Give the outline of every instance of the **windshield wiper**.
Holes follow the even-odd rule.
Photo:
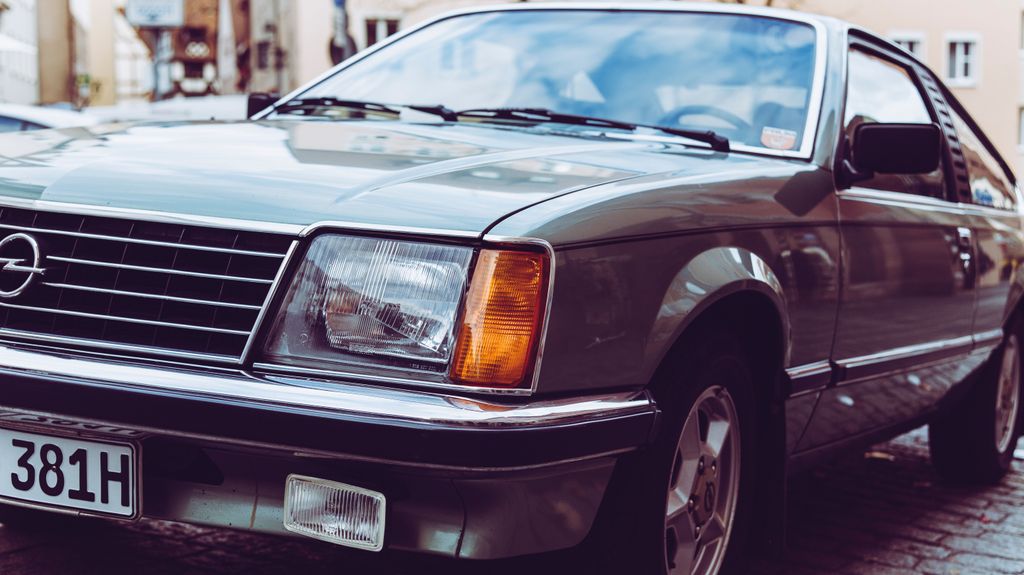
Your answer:
[[[446,121],[455,121],[456,117],[453,111],[442,105],[397,105],[366,101],[349,100],[327,97],[318,97],[292,100],[278,107],[273,111],[283,114],[292,113],[296,111],[314,108],[343,108],[400,117],[403,109],[407,109],[439,116]]]
[[[712,131],[702,131],[668,127],[650,124],[639,124],[616,120],[558,112],[542,108],[482,108],[452,112],[457,117],[474,117],[498,120],[511,120],[531,122],[547,122],[625,130],[634,132],[641,128],[649,129],[706,143],[715,151],[726,152],[730,151],[730,143],[728,139]]]

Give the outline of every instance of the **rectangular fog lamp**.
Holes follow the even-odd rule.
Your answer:
[[[284,528],[296,533],[344,546],[373,551],[379,551],[383,548],[386,498],[381,493],[338,482],[293,474],[287,477],[284,504]]]

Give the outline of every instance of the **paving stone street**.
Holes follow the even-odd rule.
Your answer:
[[[928,464],[926,435],[916,432],[810,472],[793,482],[789,499],[791,535],[789,552],[783,558],[755,561],[750,575],[821,575],[837,573],[853,575],[908,575],[914,573],[957,575],[1005,573],[1024,574],[1024,461],[1016,460],[1014,473],[998,486],[982,489],[955,488],[941,485]],[[50,520],[0,527],[0,575],[228,574],[325,574],[394,575],[411,573],[462,572],[449,564],[398,558],[383,564],[329,545],[154,521],[126,524],[97,521],[72,523]],[[544,568],[533,561],[502,565],[473,566],[464,572],[497,573],[522,571],[572,573],[572,569],[551,564],[573,564],[576,558],[570,555],[545,559]]]

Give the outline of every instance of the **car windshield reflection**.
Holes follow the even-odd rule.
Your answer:
[[[458,16],[435,23],[358,61],[300,96],[422,105],[444,105],[453,110],[480,108],[543,108],[559,112],[683,129],[713,131],[740,145],[783,151],[798,150],[807,128],[815,70],[816,36],[814,28],[804,23],[747,15],[675,12],[615,12],[592,10],[519,10]]]

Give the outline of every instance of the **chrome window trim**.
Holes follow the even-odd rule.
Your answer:
[[[867,202],[885,205],[918,209],[935,209],[956,214],[968,214],[972,215],[1010,217],[1017,218],[1022,214],[1014,210],[1008,210],[969,203],[949,201],[945,199],[909,193],[858,187],[837,191],[837,195],[841,199]]]
[[[743,15],[795,22],[811,26],[816,35],[814,74],[808,101],[807,115],[800,149],[787,151],[737,144],[730,146],[733,151],[753,153],[776,157],[811,160],[818,132],[823,106],[829,48],[828,31],[821,18],[794,11],[740,6],[655,3],[640,3],[625,5],[582,2],[577,3],[551,2],[541,5],[530,3],[526,5],[499,5],[457,10],[445,13],[395,34],[333,67],[304,85],[286,95],[265,110],[253,116],[251,120],[262,120],[273,114],[276,107],[316,87],[337,73],[355,64],[398,41],[427,27],[452,18],[483,13],[521,11],[559,11],[666,12]],[[686,141],[684,137],[675,142]]]

